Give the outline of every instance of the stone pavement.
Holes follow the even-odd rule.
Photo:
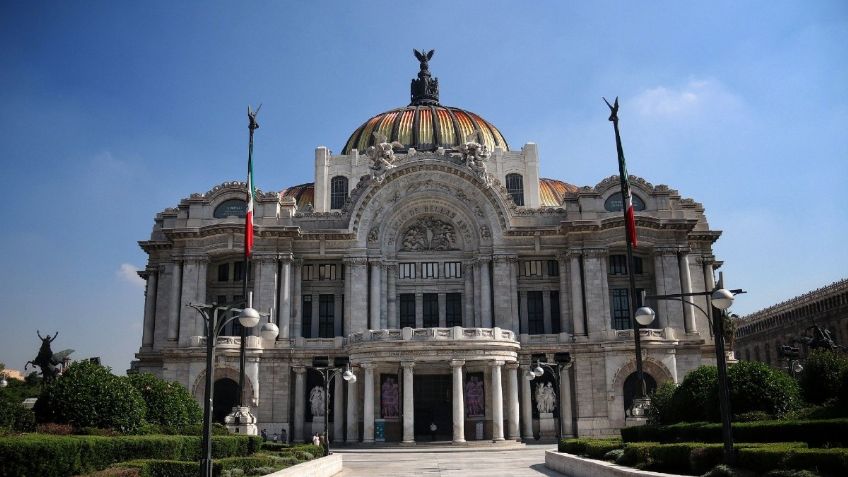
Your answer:
[[[520,447],[468,447],[462,448],[433,446],[397,447],[373,449],[336,449],[332,451],[343,454],[344,470],[336,477],[416,477],[420,476],[433,477],[563,477],[563,474],[547,469],[544,465],[545,458],[544,450],[555,448],[555,444],[534,444]]]

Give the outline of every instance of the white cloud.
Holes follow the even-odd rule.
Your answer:
[[[645,90],[636,96],[634,100],[637,111],[644,116],[653,117],[674,117],[686,115],[697,115],[705,112],[720,113],[727,113],[737,108],[740,103],[739,99],[725,88],[719,81],[712,79],[690,79],[683,87],[675,87],[659,86]]]
[[[116,272],[116,275],[122,280],[132,285],[144,289],[146,281],[139,276],[137,273],[139,271],[138,267],[128,263],[122,263]]]

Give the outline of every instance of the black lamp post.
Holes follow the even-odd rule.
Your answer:
[[[200,313],[204,321],[206,345],[206,372],[204,396],[204,406],[202,448],[200,464],[200,477],[212,477],[212,442],[211,435],[214,371],[214,356],[218,336],[226,325],[237,318],[244,328],[252,328],[260,322],[260,315],[258,311],[252,308],[252,296],[248,295],[247,301],[228,305],[214,303],[210,304],[195,304],[191,303],[187,305]],[[260,332],[264,339],[275,340],[279,332],[278,328],[273,322],[264,323]],[[236,316],[226,317],[230,312],[239,312]],[[240,309],[236,306],[245,306]]]
[[[740,289],[728,290],[723,287],[723,277],[720,273],[719,281],[714,290],[701,292],[648,296],[644,297],[647,299],[680,301],[692,305],[704,314],[710,322],[713,330],[718,374],[719,400],[724,448],[724,462],[730,464],[734,461],[729,397],[727,379],[727,368],[724,337],[724,322],[726,310],[732,305],[735,295],[747,292]],[[646,306],[638,309],[635,315],[636,321],[641,325],[645,326],[651,323],[655,316],[654,310]],[[697,296],[709,297],[713,316],[695,303],[685,298]]]
[[[553,376],[556,384],[557,408],[559,411],[559,422],[557,428],[557,443],[562,439],[563,416],[562,398],[561,391],[561,370],[572,366],[570,353],[564,352],[559,353],[555,353],[553,364],[542,360],[547,358],[543,355],[535,356],[535,366],[528,371],[527,377],[531,380],[544,375],[545,369],[549,370]]]
[[[330,455],[330,442],[328,433],[329,419],[329,387],[332,380],[338,377],[340,369],[344,369],[340,376],[349,383],[355,383],[357,379],[355,375],[350,369],[349,358],[345,357],[336,357],[331,367],[329,357],[325,356],[318,356],[313,357],[312,368],[321,374],[324,384],[324,429],[325,455]],[[339,400],[339,395],[334,397]],[[340,416],[335,416],[336,420]]]

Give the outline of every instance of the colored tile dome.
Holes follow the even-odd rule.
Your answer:
[[[420,151],[432,151],[440,147],[447,149],[454,148],[464,144],[470,134],[479,131],[482,137],[476,141],[485,144],[491,151],[497,146],[509,151],[507,142],[498,129],[475,113],[439,104],[438,78],[433,78],[428,68],[428,63],[433,54],[432,50],[426,53],[415,50],[416,57],[420,62],[420,69],[417,79],[413,79],[411,85],[411,102],[409,106],[386,111],[367,120],[350,136],[341,153],[348,154],[354,149],[362,152],[377,142],[373,132],[385,136],[388,142],[396,141],[402,144],[404,149],[414,148]]]

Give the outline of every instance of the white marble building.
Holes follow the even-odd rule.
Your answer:
[[[625,407],[633,395],[635,360],[629,313],[623,220],[617,175],[583,188],[539,176],[539,155],[533,142],[512,150],[497,129],[478,115],[438,104],[438,81],[430,76],[425,58],[412,85],[412,104],[372,117],[351,135],[340,155],[322,146],[315,149],[315,182],[259,195],[255,214],[256,246],[248,277],[256,309],[271,313],[281,332],[276,342],[248,336],[245,399],[269,434],[285,429],[291,440],[302,440],[315,430],[308,397],[320,378],[310,367],[314,356],[349,357],[359,380],[350,385],[338,378],[331,389],[330,432],[333,442],[393,442],[533,439],[540,431],[534,393],[538,381],[553,381],[547,375],[532,382],[525,377],[533,356],[569,352],[574,365],[561,372],[562,406],[554,411],[565,435],[606,435],[625,425]],[[142,275],[147,281],[142,344],[132,367],[183,383],[200,400],[205,372],[202,321],[188,302],[228,302],[242,298],[242,250],[245,183],[228,182],[181,200],[177,207],[157,213],[150,239],[139,243],[150,258]],[[721,233],[709,228],[702,205],[668,187],[631,176],[639,238],[636,267],[637,287],[653,294],[711,290],[716,263],[711,247]],[[715,361],[707,321],[690,306],[667,302],[654,304],[658,319],[642,333],[645,372],[650,382],[679,381],[692,368]],[[229,411],[238,374],[238,330],[231,327],[220,341],[216,362],[216,418]]]

